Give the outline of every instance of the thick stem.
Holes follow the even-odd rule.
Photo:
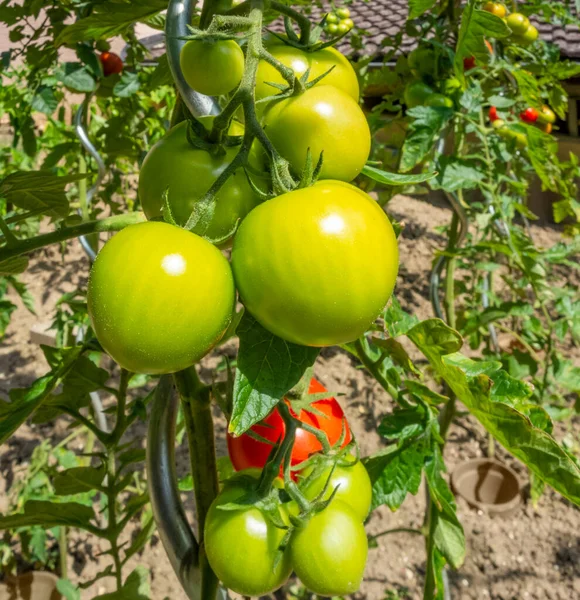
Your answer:
[[[110,553],[113,558],[115,569],[115,575],[117,587],[117,591],[120,591],[123,585],[122,570],[122,562],[120,556],[120,549],[118,545],[117,510],[117,496],[115,488],[116,484],[116,466],[114,449],[108,451],[107,462],[107,496],[108,518],[108,525],[107,530],[110,536],[109,540],[111,548]]]
[[[130,373],[122,368],[119,389],[117,396],[117,417],[114,430],[110,435],[112,445],[117,445],[119,442],[125,430],[126,418],[125,408],[126,404],[127,389],[130,376]]]
[[[38,249],[52,244],[93,233],[118,231],[128,226],[142,222],[146,220],[145,215],[140,212],[134,212],[125,214],[112,216],[101,220],[97,220],[83,223],[69,227],[62,228],[50,233],[19,241],[14,245],[0,249],[0,262]]]
[[[310,38],[311,26],[311,22],[306,16],[286,5],[280,2],[272,1],[271,6],[273,9],[282,14],[289,17],[298,23],[301,31],[300,42],[303,44],[308,44]]]
[[[455,299],[455,283],[454,279],[456,263],[456,257],[448,257],[446,269],[445,292],[444,302],[448,325],[454,329],[456,328]],[[455,250],[458,236],[459,224],[459,219],[457,214],[454,210],[449,231],[448,252],[452,252]]]
[[[203,541],[205,520],[211,504],[217,495],[219,490],[215,449],[214,429],[211,408],[210,388],[201,382],[194,366],[174,374],[174,379],[181,398],[190,454],[191,470],[194,486],[198,527],[199,527],[198,537],[201,547],[200,566],[202,574],[202,581],[201,600],[211,600],[215,598],[217,591],[218,581],[209,564],[203,550]]]

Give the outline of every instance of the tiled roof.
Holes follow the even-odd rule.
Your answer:
[[[381,43],[387,36],[393,36],[404,27],[408,12],[408,0],[355,0],[349,7],[351,14],[356,26],[367,31],[371,36],[366,39],[365,54],[380,55],[384,53]],[[559,46],[563,57],[580,59],[580,28],[573,25],[564,26],[539,21],[532,17],[532,21],[538,28],[542,39],[555,44]],[[416,40],[405,35],[403,37],[402,49],[405,53],[416,45]],[[347,50],[348,46],[343,46],[342,50]]]

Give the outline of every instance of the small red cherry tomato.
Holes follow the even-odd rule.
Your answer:
[[[489,119],[492,123],[497,120],[499,119],[499,118],[496,106],[491,106],[489,110]]]
[[[466,71],[470,70],[474,68],[476,64],[476,60],[474,56],[470,56],[472,57],[468,57],[464,58],[463,63],[464,67],[464,71]]]
[[[99,57],[101,63],[103,68],[103,72],[105,77],[115,74],[120,74],[123,70],[123,61],[117,54],[107,51],[102,53]]]
[[[535,123],[538,119],[539,114],[537,110],[531,107],[529,107],[520,113],[520,119],[525,122],[531,124]]]

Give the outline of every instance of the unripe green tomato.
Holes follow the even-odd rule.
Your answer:
[[[149,220],[162,216],[164,193],[167,197],[174,218],[178,225],[184,225],[201,197],[208,191],[215,180],[231,162],[239,151],[238,147],[227,147],[223,156],[213,156],[205,150],[193,147],[187,140],[187,122],[182,122],[175,126],[159,141],[152,147],[141,166],[139,178],[139,196],[143,210]],[[205,235],[214,240],[226,237],[234,227],[237,219],[243,219],[250,210],[259,203],[259,199],[249,185],[244,169],[240,168],[229,178],[216,195],[215,211]],[[230,135],[243,135],[244,129],[242,125],[233,121],[229,131]],[[250,164],[256,172],[260,170],[260,160],[257,153],[252,150]],[[202,117],[198,119],[209,131],[213,121],[213,117]],[[253,177],[254,182],[259,185],[260,177]]]
[[[289,546],[292,564],[297,576],[308,590],[321,596],[342,596],[356,592],[359,588],[363,578],[368,551],[368,542],[364,527],[360,519],[349,506],[334,498],[325,509],[311,517],[306,524],[296,529],[291,538]]]
[[[454,96],[458,92],[462,91],[462,84],[457,78],[453,77],[443,81],[441,85],[441,91],[443,95],[450,96]]]
[[[545,104],[539,112],[538,118],[538,122],[542,123],[546,123],[553,124],[556,122],[556,116],[554,112]]]
[[[491,13],[501,18],[504,18],[507,12],[506,8],[503,4],[494,2],[488,2],[484,5],[483,10]]]
[[[369,514],[372,498],[372,485],[367,470],[360,461],[355,462],[354,456],[346,459],[352,465],[344,465],[338,464],[333,471],[331,464],[316,478],[301,486],[301,490],[310,501],[316,498],[323,490],[332,471],[332,473],[324,499],[330,498],[334,489],[339,486],[333,498],[349,505],[362,522]],[[311,466],[300,472],[300,479],[305,480],[315,468]]]
[[[227,94],[238,86],[244,73],[244,53],[235,40],[222,40],[215,42],[209,42],[197,40],[189,40],[182,49],[180,56],[180,64],[185,80],[190,87],[199,93],[212,96]]]
[[[453,108],[454,104],[452,100],[448,97],[442,94],[436,93],[432,93],[425,101],[425,106],[436,107],[440,107]]]
[[[131,372],[151,374],[171,373],[185,369],[195,363],[217,344],[225,332],[232,318],[235,296],[235,290],[230,266],[219,250],[204,239],[186,230],[161,222],[148,222],[130,226],[113,236],[100,251],[91,270],[88,286],[88,311],[96,337],[106,352],[121,366]]]
[[[411,52],[408,56],[407,62],[409,67],[415,76],[419,77],[428,76],[432,76],[435,72],[436,60],[436,56],[433,48],[425,46],[420,46]]]
[[[360,338],[387,303],[395,284],[398,268],[398,254],[397,241],[390,221],[376,201],[356,187],[343,182],[321,180],[312,186],[281,195],[256,207],[241,224],[235,237],[232,253],[232,265],[239,293],[249,313],[268,330],[282,338],[300,345],[320,347],[340,344]]]
[[[247,509],[233,510],[223,510],[218,507],[237,500],[248,491],[234,483],[225,487],[211,505],[206,518],[204,533],[204,546],[208,561],[213,570],[225,587],[245,596],[263,596],[276,590],[286,582],[292,569],[289,549],[285,550],[276,566],[275,561],[278,549],[285,535],[285,530],[277,528],[258,508],[252,506]]]
[[[326,23],[329,24],[336,24],[338,23],[340,19],[339,18],[336,14],[331,12],[332,13],[328,13],[326,20]]]
[[[330,34],[337,34],[339,30],[339,28],[338,24],[334,23],[330,23],[326,28],[327,32]]]
[[[350,96],[341,90],[331,85],[316,85],[299,95],[269,103],[263,117],[263,121],[268,137],[278,152],[288,161],[296,174],[300,174],[305,167],[309,150],[315,165],[323,151],[323,162],[320,174],[320,179],[337,179],[350,182],[360,173],[369,156],[371,145],[371,135],[367,120],[358,103]]]
[[[506,22],[508,26],[514,34],[519,35],[524,34],[530,25],[529,19],[524,15],[520,13],[512,13],[506,18]]]
[[[517,39],[520,45],[526,46],[530,45],[538,39],[539,35],[538,29],[534,26],[530,25],[525,32],[521,35],[517,36]]]
[[[343,21],[342,21],[338,24],[337,29],[339,34],[344,34],[349,32],[351,28]]]
[[[341,7],[343,8],[338,8],[336,11],[336,15],[341,19],[348,19],[351,15],[350,10],[345,7]]]
[[[95,45],[96,49],[101,52],[106,52],[110,50],[111,46],[111,44],[106,40],[98,40]]]
[[[414,108],[412,107],[423,105],[428,97],[433,94],[433,89],[429,86],[421,81],[413,81],[408,83],[404,92],[404,101],[408,108]]]
[[[328,72],[316,86],[334,86],[351,96],[355,101],[359,101],[360,91],[357,75],[353,67],[346,57],[334,48],[330,47],[312,52],[306,52],[280,42],[276,41],[268,45],[268,51],[279,61],[294,71],[296,77],[301,78],[309,69],[309,80],[313,80]],[[259,64],[257,72],[255,94],[258,100],[274,95],[280,91],[267,83],[286,84],[280,72],[267,62],[262,60]],[[328,32],[335,34],[338,30],[338,25],[337,29]]]
[[[354,22],[352,19],[348,18],[343,20],[342,19],[341,23],[347,26],[349,30],[353,28],[354,26]]]

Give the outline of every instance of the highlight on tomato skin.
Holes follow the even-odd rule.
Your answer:
[[[253,432],[272,443],[263,442],[254,438],[247,432],[236,438],[228,432],[227,437],[228,452],[233,465],[237,471],[256,467],[261,469],[265,465],[273,445],[284,436],[286,430],[284,422],[276,407],[264,420],[250,428]],[[297,416],[301,421],[322,431],[326,434],[331,445],[337,444],[344,432],[343,448],[353,439],[348,422],[341,407],[336,398],[332,397],[313,402],[312,406],[318,411],[323,412],[325,416],[303,410]],[[313,434],[299,428],[296,433],[295,441],[291,457],[291,465],[297,465],[304,461],[314,453],[322,451],[322,446]],[[326,392],[326,388],[313,377],[309,386],[309,393],[314,394]]]

